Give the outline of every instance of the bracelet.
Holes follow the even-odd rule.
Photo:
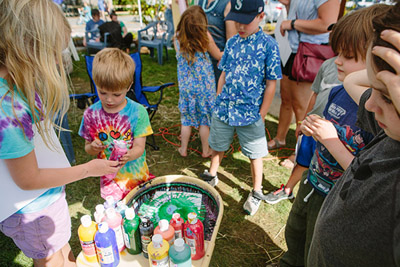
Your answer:
[[[291,23],[290,23],[292,30],[295,30],[295,24],[294,26],[296,19],[291,20]]]
[[[303,121],[298,121],[297,124],[300,125],[301,125]]]

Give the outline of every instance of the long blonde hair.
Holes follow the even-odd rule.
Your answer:
[[[177,27],[177,38],[179,42],[180,48],[180,52],[184,58],[188,61],[189,65],[193,65],[195,58],[195,52],[201,52],[203,53],[207,51],[208,43],[209,42],[207,34],[207,20],[206,15],[203,10],[200,6],[192,6],[185,10],[181,17],[180,21]]]
[[[29,107],[33,120],[46,144],[50,144],[49,130],[57,116],[63,117],[69,106],[69,97],[66,74],[62,65],[62,50],[66,48],[70,37],[71,29],[60,8],[50,0],[0,0],[0,66],[5,66],[8,72],[6,79],[9,85],[8,94],[14,102],[16,92],[20,94]],[[35,101],[36,97],[40,97],[40,105]],[[38,124],[42,119],[45,124]]]

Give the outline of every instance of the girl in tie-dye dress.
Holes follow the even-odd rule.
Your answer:
[[[216,93],[216,85],[214,73],[211,61],[208,52],[217,60],[221,59],[222,53],[217,47],[207,29],[207,21],[205,13],[200,6],[191,6],[182,14],[181,19],[177,27],[177,34],[174,42],[178,64],[177,69],[180,95],[179,100],[179,109],[181,113],[181,146],[178,150],[182,157],[187,156],[188,143],[190,138],[192,127],[199,127],[199,131],[202,145],[202,156],[207,157],[211,155],[211,150],[208,144],[209,127],[211,122],[211,116],[215,101]]]

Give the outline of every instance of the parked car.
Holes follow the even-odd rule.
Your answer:
[[[265,8],[264,6],[265,18],[266,22],[271,22],[269,23],[276,22],[282,11],[284,7],[278,0],[265,0]]]

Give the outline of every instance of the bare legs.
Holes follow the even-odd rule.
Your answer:
[[[262,158],[257,158],[259,159],[250,159],[251,165],[251,169],[253,185],[253,190],[256,191],[260,192],[262,187],[262,181],[263,167],[263,163]]]
[[[199,128],[199,132],[201,140],[202,148],[202,157],[209,157],[212,153],[211,154],[212,150],[209,146],[208,140],[209,132],[209,127],[202,124]],[[181,129],[181,146],[178,150],[181,156],[186,157],[187,155],[188,144],[190,139],[191,131],[192,127],[190,126],[183,126],[182,124]]]
[[[41,259],[33,259],[34,265],[36,267],[48,267],[46,266],[53,267],[69,267],[76,266],[75,261],[75,259],[72,253],[69,243],[67,243],[63,248],[51,255],[45,258]]]
[[[191,126],[183,126],[182,124],[181,129],[181,145],[179,149],[178,150],[180,154],[182,157],[186,157],[187,155],[187,150],[190,137],[191,133]]]

